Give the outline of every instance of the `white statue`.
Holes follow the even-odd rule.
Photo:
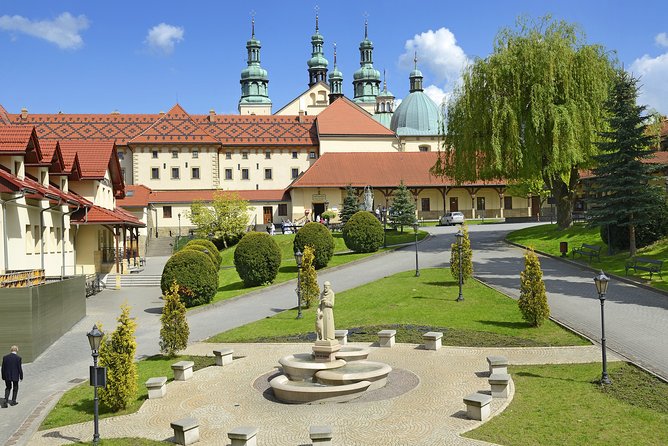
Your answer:
[[[365,186],[364,193],[364,210],[371,212],[373,211],[373,205],[374,197],[373,192],[371,186]]]
[[[316,311],[316,333],[318,337],[318,340],[335,340],[335,327],[333,310],[335,299],[335,294],[331,287],[330,281],[326,281],[320,297],[320,303],[318,308]]]

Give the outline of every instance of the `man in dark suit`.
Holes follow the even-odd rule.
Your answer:
[[[5,397],[1,408],[7,408],[7,404],[14,406],[14,405],[18,404],[16,400],[19,386],[19,380],[23,380],[22,360],[18,353],[18,347],[14,345],[10,348],[10,353],[4,356],[2,362],[2,378],[5,382],[6,386],[5,393]],[[9,400],[10,391],[12,391],[12,401]]]

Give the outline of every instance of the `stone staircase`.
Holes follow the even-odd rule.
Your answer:
[[[161,275],[128,274],[121,274],[121,288],[130,287],[160,287]],[[106,275],[105,284],[107,289],[113,289],[116,285],[116,273]]]
[[[175,237],[169,237],[161,236],[157,238],[151,238],[149,241],[146,254],[146,257],[166,256],[170,256],[173,251],[173,246],[176,242]]]

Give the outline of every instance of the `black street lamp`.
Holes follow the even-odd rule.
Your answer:
[[[178,237],[180,237],[181,233],[181,215],[179,212],[178,217]],[[177,239],[178,241],[178,238]]]
[[[386,235],[387,227],[387,208],[385,207],[384,206],[382,210],[383,214],[384,236],[383,243],[383,247],[386,248],[387,248],[387,239]]]
[[[303,256],[302,251],[298,250],[294,253],[298,269],[298,276],[297,287],[296,291],[298,299],[298,312],[297,319],[302,319],[301,300],[301,279],[300,274],[302,267],[302,260]]]
[[[455,235],[457,242],[458,251],[459,273],[459,278],[458,282],[459,286],[459,294],[456,301],[462,301],[464,300],[462,292],[463,276],[462,265],[462,261],[463,241],[464,235],[460,229]]]
[[[94,388],[94,427],[93,444],[96,445],[99,443],[99,409],[98,386],[103,383],[98,383],[98,368],[97,364],[98,360],[100,346],[104,333],[100,331],[95,324],[93,328],[87,335],[90,346],[94,363],[93,367],[91,369],[91,374],[92,384]]]
[[[416,220],[416,222],[414,222],[413,227],[415,235],[415,277],[420,277],[419,265],[418,260],[418,234],[419,224]]]
[[[605,295],[606,295],[609,282],[609,279],[602,270],[598,275],[594,277],[594,279],[601,306],[601,324],[602,336],[601,340],[602,356],[602,371],[601,384],[611,384],[611,381],[608,375],[607,370],[606,341],[604,323],[604,311]]]

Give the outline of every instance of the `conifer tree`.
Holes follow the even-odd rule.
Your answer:
[[[305,308],[309,308],[312,306],[317,306],[319,299],[319,287],[317,281],[317,273],[314,264],[315,256],[314,249],[310,246],[306,245],[304,249],[302,261],[301,284],[301,298]]]
[[[173,357],[181,350],[186,349],[189,336],[189,328],[186,316],[186,308],[180,297],[179,290],[179,285],[174,281],[167,292],[164,296],[164,305],[161,316],[160,345],[161,352]]]
[[[126,408],[131,400],[137,397],[137,369],[135,361],[136,345],[135,335],[136,323],[130,316],[130,306],[124,303],[121,307],[121,315],[117,318],[118,324],[116,329],[108,339],[107,334],[101,343],[99,355],[100,365],[107,367],[107,387],[100,390],[100,399],[104,405],[113,411],[117,411]]]
[[[547,300],[545,285],[543,279],[543,275],[538,257],[532,249],[528,249],[525,255],[525,270],[520,274],[521,282],[520,295],[518,304],[524,320],[528,322],[531,326],[538,327],[550,316],[550,309]]]
[[[472,249],[469,237],[468,228],[466,224],[461,224],[461,230],[464,235],[462,242],[462,279],[464,283],[466,280],[473,277]],[[456,242],[451,245],[451,252],[450,267],[453,278],[458,281],[459,279],[459,248]]]
[[[344,225],[355,213],[359,211],[359,207],[358,198],[353,187],[349,184],[346,188],[346,196],[344,199],[343,207],[340,213],[340,220]]]
[[[394,194],[392,205],[392,220],[395,225],[399,225],[403,233],[403,226],[411,226],[416,221],[415,212],[416,209],[414,197],[404,184],[402,180]]]
[[[645,129],[649,117],[645,114],[646,106],[637,106],[638,80],[623,70],[619,70],[605,106],[608,112],[607,121],[610,130],[599,133],[604,141],[597,143],[601,153],[595,157],[597,164],[589,191],[590,195],[588,216],[590,226],[619,226],[628,228],[630,256],[636,254],[636,231],[638,224],[646,220],[648,215],[658,208],[665,205],[665,198],[659,189],[651,183],[657,167],[641,161],[653,155],[650,147],[653,138]]]

